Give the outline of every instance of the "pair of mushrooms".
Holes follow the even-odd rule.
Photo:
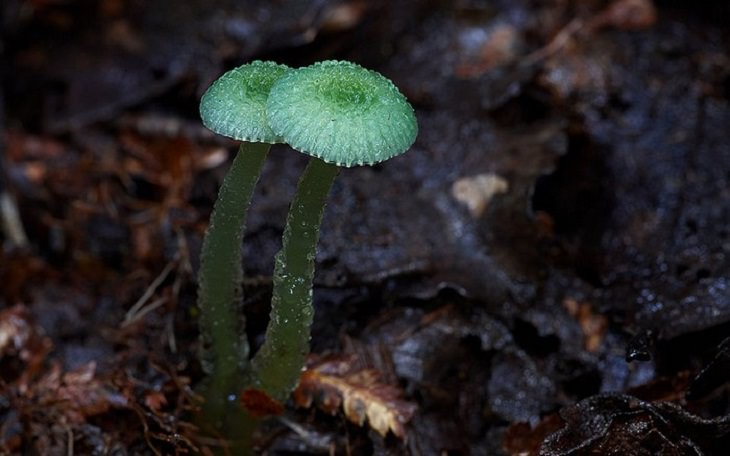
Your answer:
[[[239,151],[221,187],[203,243],[198,294],[204,365],[211,377],[206,400],[219,401],[235,394],[244,387],[261,392],[275,401],[283,402],[296,386],[309,349],[310,329],[313,318],[312,285],[316,247],[327,195],[341,166],[372,165],[403,153],[412,145],[418,132],[414,110],[392,82],[378,73],[346,61],[327,61],[297,69],[271,62],[255,61],[227,72],[214,82],[202,97],[200,111],[204,125],[218,134],[242,141]],[[270,146],[275,143],[287,143],[294,149],[311,156],[301,178],[288,215],[280,252],[276,255],[270,319],[262,347],[250,361],[246,334],[241,328],[242,266],[241,249],[247,208]]]

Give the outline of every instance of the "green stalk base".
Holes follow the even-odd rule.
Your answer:
[[[270,144],[252,143],[242,143],[229,171],[222,184],[211,217],[209,226],[203,242],[199,275],[198,301],[202,347],[201,358],[204,370],[210,375],[197,389],[206,401],[196,421],[213,436],[218,435],[230,439],[237,434],[235,423],[241,422],[240,407],[237,400],[229,400],[237,397],[243,385],[243,373],[248,363],[249,352],[242,309],[242,242],[245,229],[246,215],[255,186],[270,148]]]
[[[280,252],[276,256],[270,318],[263,345],[251,362],[250,387],[263,391],[274,400],[284,403],[298,383],[309,350],[310,334],[314,311],[312,300],[312,285],[314,276],[316,247],[328,193],[340,169],[317,158],[311,158],[301,178],[289,212]]]

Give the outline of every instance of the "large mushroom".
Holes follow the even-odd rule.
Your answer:
[[[271,313],[264,343],[251,362],[250,389],[262,391],[275,400],[284,401],[296,386],[309,349],[310,329],[313,320],[312,289],[317,241],[327,196],[341,166],[372,165],[404,153],[415,141],[418,128],[413,108],[392,82],[378,73],[346,61],[326,61],[286,73],[271,88],[266,107],[268,122],[274,132],[294,149],[311,156],[300,180],[289,211],[281,251],[276,255]]]

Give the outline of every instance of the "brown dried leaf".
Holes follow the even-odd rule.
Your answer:
[[[455,69],[456,76],[467,79],[478,77],[490,71],[499,66],[507,64],[516,58],[522,45],[521,38],[516,27],[509,24],[499,24],[486,31],[487,36],[481,44],[477,56],[468,62],[458,65]]]
[[[28,284],[42,282],[56,275],[56,272],[40,259],[30,254],[17,251],[15,252],[0,252],[0,284],[2,284],[2,296],[5,302],[12,303],[25,301],[27,296],[27,292],[29,288]]]
[[[20,389],[24,390],[31,379],[39,372],[48,353],[52,349],[52,344],[49,338],[45,336],[41,328],[34,324],[30,319],[27,309],[21,305],[17,305],[0,311],[0,359],[18,357],[23,364],[22,372],[14,373],[4,371],[0,377],[3,382],[9,382],[17,378]]]
[[[274,415],[281,415],[284,410],[284,406],[279,402],[269,396],[263,391],[252,388],[248,388],[241,393],[240,401],[244,408],[253,416],[257,418],[262,418]]]
[[[404,424],[411,419],[417,408],[414,404],[401,399],[402,393],[400,389],[394,386],[381,383],[381,374],[373,369],[356,369],[353,357],[333,356],[313,360],[302,375],[299,385],[294,394],[295,403],[301,407],[310,407],[314,401],[321,410],[334,415],[341,405],[346,415],[350,421],[362,426],[367,418],[370,427],[384,437],[390,431],[396,436],[402,439],[406,438]]]
[[[547,436],[559,430],[563,423],[561,418],[556,414],[551,414],[543,418],[535,427],[527,423],[523,422],[517,422],[510,425],[505,431],[502,442],[502,448],[506,454],[512,455],[529,456],[537,456],[542,443]]]
[[[630,31],[637,31],[649,29],[655,25],[657,20],[657,9],[652,0],[616,0],[597,16],[590,25],[596,28],[605,26]]]
[[[477,219],[482,216],[490,202],[495,196],[505,193],[509,190],[509,185],[506,179],[493,173],[484,173],[473,176],[462,177],[456,180],[452,185],[452,196],[459,202],[465,205],[473,218]]]
[[[159,412],[167,403],[167,399],[163,393],[159,391],[150,391],[144,395],[144,402],[147,407],[151,410],[155,412]]]
[[[93,361],[75,370],[63,373],[59,365],[55,363],[46,376],[34,385],[32,393],[34,395],[33,402],[45,408],[53,409],[71,423],[84,423],[87,417],[102,414],[114,407],[124,408],[128,406],[128,399],[121,394],[114,391],[96,377],[96,365]]]
[[[649,403],[628,395],[606,393],[589,397],[560,411],[560,415],[564,423],[563,427],[546,438],[538,453],[543,456],[563,456],[581,454],[630,454],[634,455],[655,454],[667,455],[726,454],[719,448],[726,449],[730,428],[730,419],[725,416],[710,419],[697,416],[678,405],[668,402]]]
[[[321,25],[321,30],[325,32],[332,33],[340,32],[354,28],[363,20],[363,18],[370,8],[371,5],[364,1],[352,1],[346,3],[338,4],[331,7],[324,13],[324,18]]]
[[[577,320],[584,334],[584,341],[585,349],[590,352],[594,352],[598,351],[608,329],[608,320],[605,316],[594,313],[591,303],[579,302],[572,298],[567,298],[563,301],[563,305],[567,312]]]

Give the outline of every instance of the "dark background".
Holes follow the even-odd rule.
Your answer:
[[[0,255],[0,451],[12,454],[168,454],[200,451],[211,442],[199,438],[189,419],[195,399],[191,389],[202,377],[196,354],[195,274],[202,233],[235,144],[204,130],[196,113],[200,94],[221,72],[256,58],[299,66],[325,59],[348,59],[381,72],[396,83],[416,108],[421,133],[410,152],[385,164],[342,172],[331,194],[319,249],[313,353],[344,358],[356,368],[373,368],[416,409],[403,440],[352,424],[344,417],[290,404],[284,417],[266,423],[257,441],[268,454],[546,454],[727,454],[730,425],[727,383],[730,370],[730,300],[730,8],[725,1],[646,0],[268,1],[3,0],[0,69],[0,184],[3,228]],[[283,145],[272,150],[251,209],[245,242],[246,308],[252,345],[259,345],[266,322],[272,264],[290,198],[305,160]]]

